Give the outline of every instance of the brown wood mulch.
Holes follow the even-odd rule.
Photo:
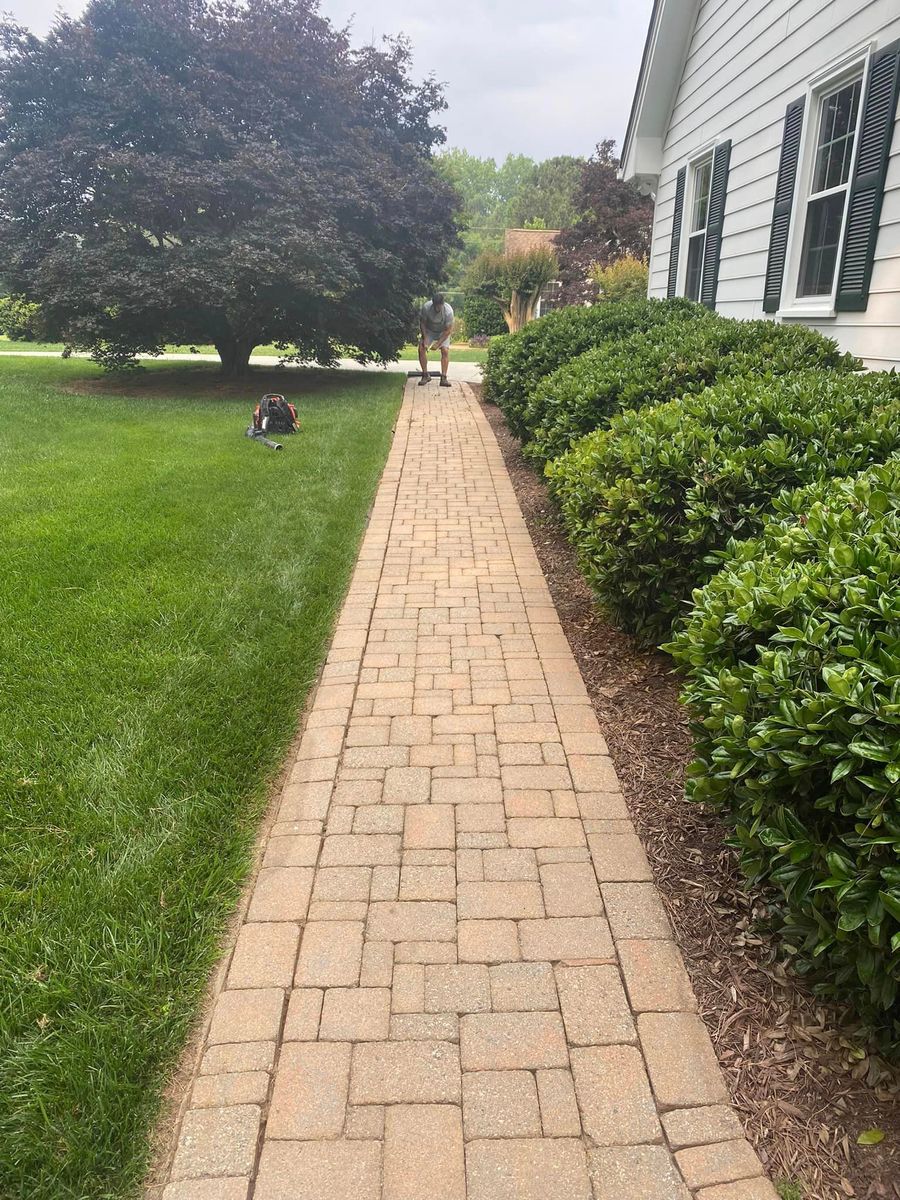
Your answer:
[[[764,928],[765,906],[742,880],[723,820],[684,799],[682,778],[692,750],[686,715],[678,699],[678,683],[664,654],[641,650],[597,611],[544,484],[493,404],[482,406],[498,440],[543,569],[608,742],[635,825],[644,843],[730,1090],[748,1133],[774,1181],[797,1185],[783,1194],[791,1200],[837,1200],[844,1197],[900,1199],[900,1075],[866,1050],[865,1042],[845,1014],[815,997],[802,982],[783,967]],[[884,1140],[876,1146],[857,1146],[857,1135],[872,1128],[884,1131]]]

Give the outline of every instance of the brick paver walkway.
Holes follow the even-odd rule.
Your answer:
[[[169,1200],[636,1200],[775,1200],[735,1116],[585,689],[559,622],[495,440],[468,386],[420,389],[410,384],[351,587],[233,954],[226,964],[164,1195]]]

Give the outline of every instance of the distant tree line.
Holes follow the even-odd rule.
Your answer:
[[[531,227],[562,229],[574,223],[579,215],[574,203],[585,163],[583,159],[567,156],[555,157],[539,163],[524,155],[510,155],[499,165],[494,158],[481,158],[464,150],[454,149],[438,155],[435,160],[437,170],[456,190],[459,200],[456,216],[460,226],[462,245],[449,258],[446,282],[451,286],[461,287],[468,267],[484,251],[502,251],[504,231],[508,228]]]
[[[459,198],[456,216],[461,230],[461,246],[449,256],[445,282],[456,289],[466,287],[466,281],[483,276],[480,264],[470,273],[479,256],[501,253],[506,228],[549,228],[562,230],[556,246],[563,303],[581,303],[597,299],[596,271],[626,257],[643,260],[649,252],[653,205],[649,197],[642,197],[633,185],[618,180],[614,140],[603,140],[589,159],[561,155],[539,162],[522,155],[509,155],[502,163],[457,149],[438,154],[434,160],[438,173],[453,186]]]

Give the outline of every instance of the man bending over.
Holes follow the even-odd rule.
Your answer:
[[[454,312],[441,293],[435,293],[431,301],[424,304],[420,311],[420,338],[418,352],[422,375],[418,386],[423,386],[429,382],[427,352],[436,346],[440,349],[441,361],[441,375],[440,386],[449,387],[448,372],[450,341],[454,320]]]

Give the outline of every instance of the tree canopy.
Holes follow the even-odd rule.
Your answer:
[[[60,15],[47,38],[39,39],[10,21],[0,22],[0,258],[9,287],[41,303],[47,327],[109,363],[127,362],[137,351],[155,351],[166,342],[213,342],[229,373],[241,373],[255,344],[272,341],[302,356],[330,362],[339,347],[351,347],[363,359],[393,358],[409,332],[412,299],[441,278],[455,237],[453,189],[434,171],[432,152],[444,138],[433,117],[446,106],[433,79],[417,86],[410,78],[410,47],[401,39],[358,50],[318,12],[318,0],[92,0],[79,20]]]
[[[582,216],[556,240],[563,287],[561,297],[565,303],[580,303],[597,298],[597,288],[593,276],[595,266],[605,267],[626,255],[641,260],[648,257],[653,215],[653,201],[648,197],[642,196],[634,185],[618,180],[619,161],[614,152],[615,141],[607,139],[598,144],[595,153],[585,165],[574,203]]]
[[[515,227],[541,227],[562,230],[574,224],[580,216],[579,197],[585,165],[584,159],[569,156],[557,156],[536,164],[533,171],[524,180],[510,206],[510,226]]]
[[[558,156],[539,163],[524,155],[509,155],[500,165],[492,158],[481,158],[458,148],[438,154],[435,161],[438,171],[454,187],[460,198],[457,216],[462,232],[462,246],[449,260],[446,283],[461,287],[466,272],[477,257],[484,252],[499,252],[502,248],[504,231],[510,227],[567,228],[582,214],[576,199],[586,161],[569,156]]]
[[[462,246],[449,259],[446,283],[462,287],[467,272],[480,254],[501,251],[504,232],[507,228],[521,227],[562,229],[557,243],[563,287],[560,299],[568,303],[581,303],[598,297],[592,274],[595,264],[603,267],[628,254],[641,260],[648,254],[652,217],[652,201],[640,195],[634,186],[618,180],[614,140],[603,140],[589,160],[561,155],[538,163],[522,155],[510,155],[500,165],[492,158],[483,159],[457,148],[439,154],[434,161],[438,170],[460,196],[457,216],[462,232]]]

